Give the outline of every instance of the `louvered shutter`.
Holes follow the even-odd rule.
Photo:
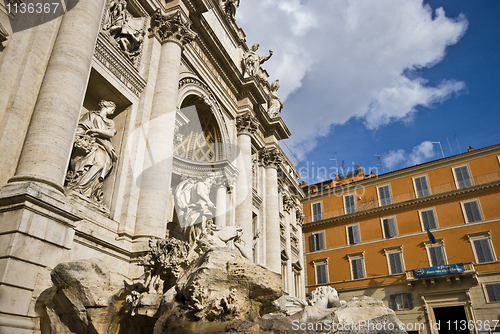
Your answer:
[[[313,233],[310,237],[310,251],[312,252],[317,250],[316,247],[316,241],[315,243],[316,235],[314,234]]]
[[[324,235],[323,233],[318,233],[317,235],[318,241],[317,246],[317,250],[321,250],[325,248]]]
[[[389,260],[391,272],[391,274],[395,274],[402,273],[402,271],[403,273],[401,260],[400,253],[390,253],[389,256]]]
[[[500,284],[490,284],[486,285],[486,287],[487,292],[489,301],[491,302],[500,301]]]
[[[467,220],[468,223],[474,222],[481,221],[481,217],[478,205],[476,201],[472,201],[474,202],[463,203],[466,214]]]
[[[394,310],[398,310],[399,308],[399,306],[397,302],[397,295],[393,294],[394,295],[390,295],[391,304],[391,308]]]
[[[488,262],[492,262],[493,258],[489,243],[487,239],[483,239],[479,240],[474,240],[474,244],[478,261],[478,263]]]
[[[359,233],[358,225],[354,225],[350,227],[352,227],[353,243],[355,244],[360,242]]]
[[[436,224],[433,210],[428,210],[426,211],[422,211],[421,214],[424,227],[424,229],[434,229],[436,228]]]

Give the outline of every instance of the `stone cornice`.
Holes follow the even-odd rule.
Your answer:
[[[403,208],[416,206],[425,203],[438,201],[471,193],[489,190],[500,186],[500,181],[496,181],[491,183],[483,184],[471,187],[459,189],[447,192],[420,198],[379,207],[367,210],[360,211],[353,213],[339,216],[305,224],[303,228],[305,230],[311,228],[329,224],[346,220],[350,220],[365,216],[377,214],[384,212],[397,210]]]
[[[197,35],[190,29],[190,25],[182,19],[181,10],[177,10],[171,14],[167,15],[163,15],[160,10],[157,10],[151,18],[151,26],[149,30],[161,43],[172,42],[176,43],[182,47],[195,39]]]
[[[246,113],[242,115],[236,117],[236,126],[238,133],[238,135],[244,135],[242,134],[253,135],[257,130],[258,124],[258,120],[249,112]]]
[[[277,169],[279,167],[283,160],[281,151],[279,149],[272,147],[274,148],[265,148],[260,151],[259,154],[260,159],[265,168],[273,168]]]

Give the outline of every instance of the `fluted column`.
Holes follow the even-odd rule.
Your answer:
[[[104,6],[105,0],[87,1],[68,0],[67,8],[75,6],[64,15],[54,45],[40,89],[15,175],[8,182],[25,181],[34,181],[46,184],[62,192],[75,132],[88,82],[94,50]]]
[[[220,226],[226,226],[226,214],[227,210],[226,206],[227,198],[227,181],[225,176],[221,176],[216,179],[216,201],[215,206],[216,204],[215,215],[215,225]]]
[[[265,186],[266,188],[265,197],[266,215],[265,219],[266,247],[266,266],[272,271],[276,273],[281,273],[281,257],[280,234],[279,208],[278,187],[278,181],[277,170],[279,165],[281,164],[282,158],[280,151],[274,147],[269,149],[263,149],[260,153],[261,162],[265,166],[266,170]]]
[[[174,138],[179,76],[182,50],[184,45],[192,41],[197,36],[191,30],[181,15],[180,10],[165,16],[158,12],[151,18],[151,26],[150,30],[162,45],[158,72],[156,81],[148,132],[144,171],[141,176],[141,192],[139,200],[135,233],[135,237],[152,237],[165,238],[167,222],[167,211],[169,206]]]
[[[236,208],[235,212],[236,224],[240,226],[243,230],[242,238],[247,249],[251,252],[253,240],[252,221],[252,163],[251,140],[251,136],[257,129],[257,119],[249,112],[248,112],[236,118],[236,125],[238,133],[238,147],[241,155],[237,159],[237,166],[239,173],[236,184]]]

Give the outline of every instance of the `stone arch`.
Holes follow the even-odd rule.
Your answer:
[[[218,156],[216,160],[225,160],[230,158],[231,152],[227,144],[231,142],[228,129],[223,114],[222,109],[211,89],[199,79],[191,77],[184,77],[179,81],[178,108],[180,109],[194,105],[198,107],[201,106],[201,111],[204,112],[210,111],[216,126],[219,137],[218,139],[221,156]]]

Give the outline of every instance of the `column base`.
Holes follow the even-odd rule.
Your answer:
[[[46,271],[46,267],[53,267],[63,261],[73,244],[75,222],[83,219],[82,214],[69,205],[61,193],[42,184],[31,182],[17,182],[8,184],[0,189],[0,333],[31,333],[38,328],[38,316],[35,310],[35,303],[42,289],[41,285],[51,285],[48,273],[42,279],[39,274]]]

